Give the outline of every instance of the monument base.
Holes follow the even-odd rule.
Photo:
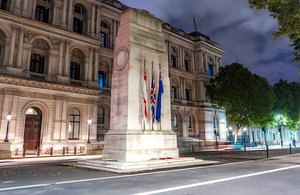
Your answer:
[[[171,131],[142,131],[138,130],[122,131],[110,130],[105,136],[105,144],[103,152],[103,159],[110,159],[129,162],[149,160],[155,158],[179,158],[179,151],[177,147],[177,136]]]
[[[11,153],[12,153],[10,149],[11,147],[11,142],[1,142],[0,145],[0,159],[11,159]]]

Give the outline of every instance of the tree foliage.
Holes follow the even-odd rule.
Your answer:
[[[266,78],[253,74],[241,64],[237,63],[233,63],[224,67],[220,67],[219,71],[215,78],[211,78],[209,83],[206,87],[206,93],[212,102],[217,104],[221,107],[225,107],[226,111],[227,119],[236,125],[237,129],[235,135],[236,135],[235,139],[236,141],[239,129],[249,125],[258,126],[267,126],[273,121],[273,114],[272,110],[275,100],[275,96],[272,88],[269,84]]]
[[[278,31],[273,33],[275,39],[276,39],[282,35],[290,39],[290,41],[294,44],[290,45],[295,49],[294,55],[295,53],[295,57],[294,61],[300,61],[300,5],[300,0],[248,0],[249,4],[250,4],[250,8],[263,9],[267,9],[269,10],[271,14],[269,15],[278,20]]]
[[[285,119],[283,125],[284,126],[288,127],[289,129],[294,130],[298,128],[299,119],[300,113],[300,84],[295,82],[289,83],[285,80],[281,80],[273,86],[273,89],[276,96],[276,100],[274,104],[274,108],[273,109],[276,115],[277,116],[281,116],[281,118]],[[276,119],[277,121],[278,123],[278,119]]]

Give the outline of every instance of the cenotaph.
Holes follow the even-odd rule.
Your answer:
[[[176,135],[171,129],[170,79],[169,81],[168,58],[165,41],[162,31],[162,21],[145,10],[130,8],[121,14],[121,19],[117,37],[114,55],[114,66],[112,78],[111,99],[111,106],[110,129],[105,136],[103,155],[103,159],[110,159],[120,161],[130,162],[145,161],[160,158],[179,158],[179,152],[177,146],[177,139]],[[161,73],[164,90],[162,95],[161,124],[154,122],[152,131],[152,121],[150,105],[150,96],[152,72],[152,61],[153,63],[153,74],[155,74],[156,87],[156,91],[158,91],[160,63],[161,65]],[[142,84],[144,77],[144,63],[146,59],[145,65],[147,74],[148,106],[148,116],[145,121],[145,129],[144,131],[143,108],[143,91]]]

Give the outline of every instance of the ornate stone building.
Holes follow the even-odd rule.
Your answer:
[[[88,138],[88,125],[87,120],[91,118],[90,134],[91,142],[104,141],[104,134],[110,129],[110,95],[111,79],[114,62],[114,57],[115,40],[117,36],[120,19],[119,15],[128,8],[118,1],[110,0],[2,0],[0,6],[0,116],[0,140],[5,138],[7,124],[6,115],[10,112],[12,116],[9,127],[8,139],[12,144],[12,149],[26,147],[29,151],[39,147],[43,149],[50,147],[59,148],[65,146],[76,147],[84,146]],[[209,37],[198,32],[188,34],[167,24],[163,24],[163,31],[167,48],[168,48],[172,98],[171,103],[174,132],[180,137],[196,137],[196,133],[201,133],[201,139],[208,140],[214,140],[213,130],[220,132],[219,139],[226,140],[226,119],[224,110],[219,110],[205,98],[205,83],[216,74],[221,64],[221,57],[224,52],[217,43],[211,41]]]

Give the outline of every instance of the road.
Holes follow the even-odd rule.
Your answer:
[[[39,165],[33,166],[0,168],[0,194],[34,194],[53,195],[60,194],[64,195],[91,194],[119,194],[139,194],[143,195],[150,194],[174,194],[178,195],[217,194],[227,195],[236,194],[268,194],[272,195],[277,194],[299,194],[300,190],[300,154],[283,156],[266,159],[241,161],[206,167],[194,167],[168,170],[131,174],[118,174],[85,169],[81,169],[74,167],[62,166],[61,164],[49,165]]]

